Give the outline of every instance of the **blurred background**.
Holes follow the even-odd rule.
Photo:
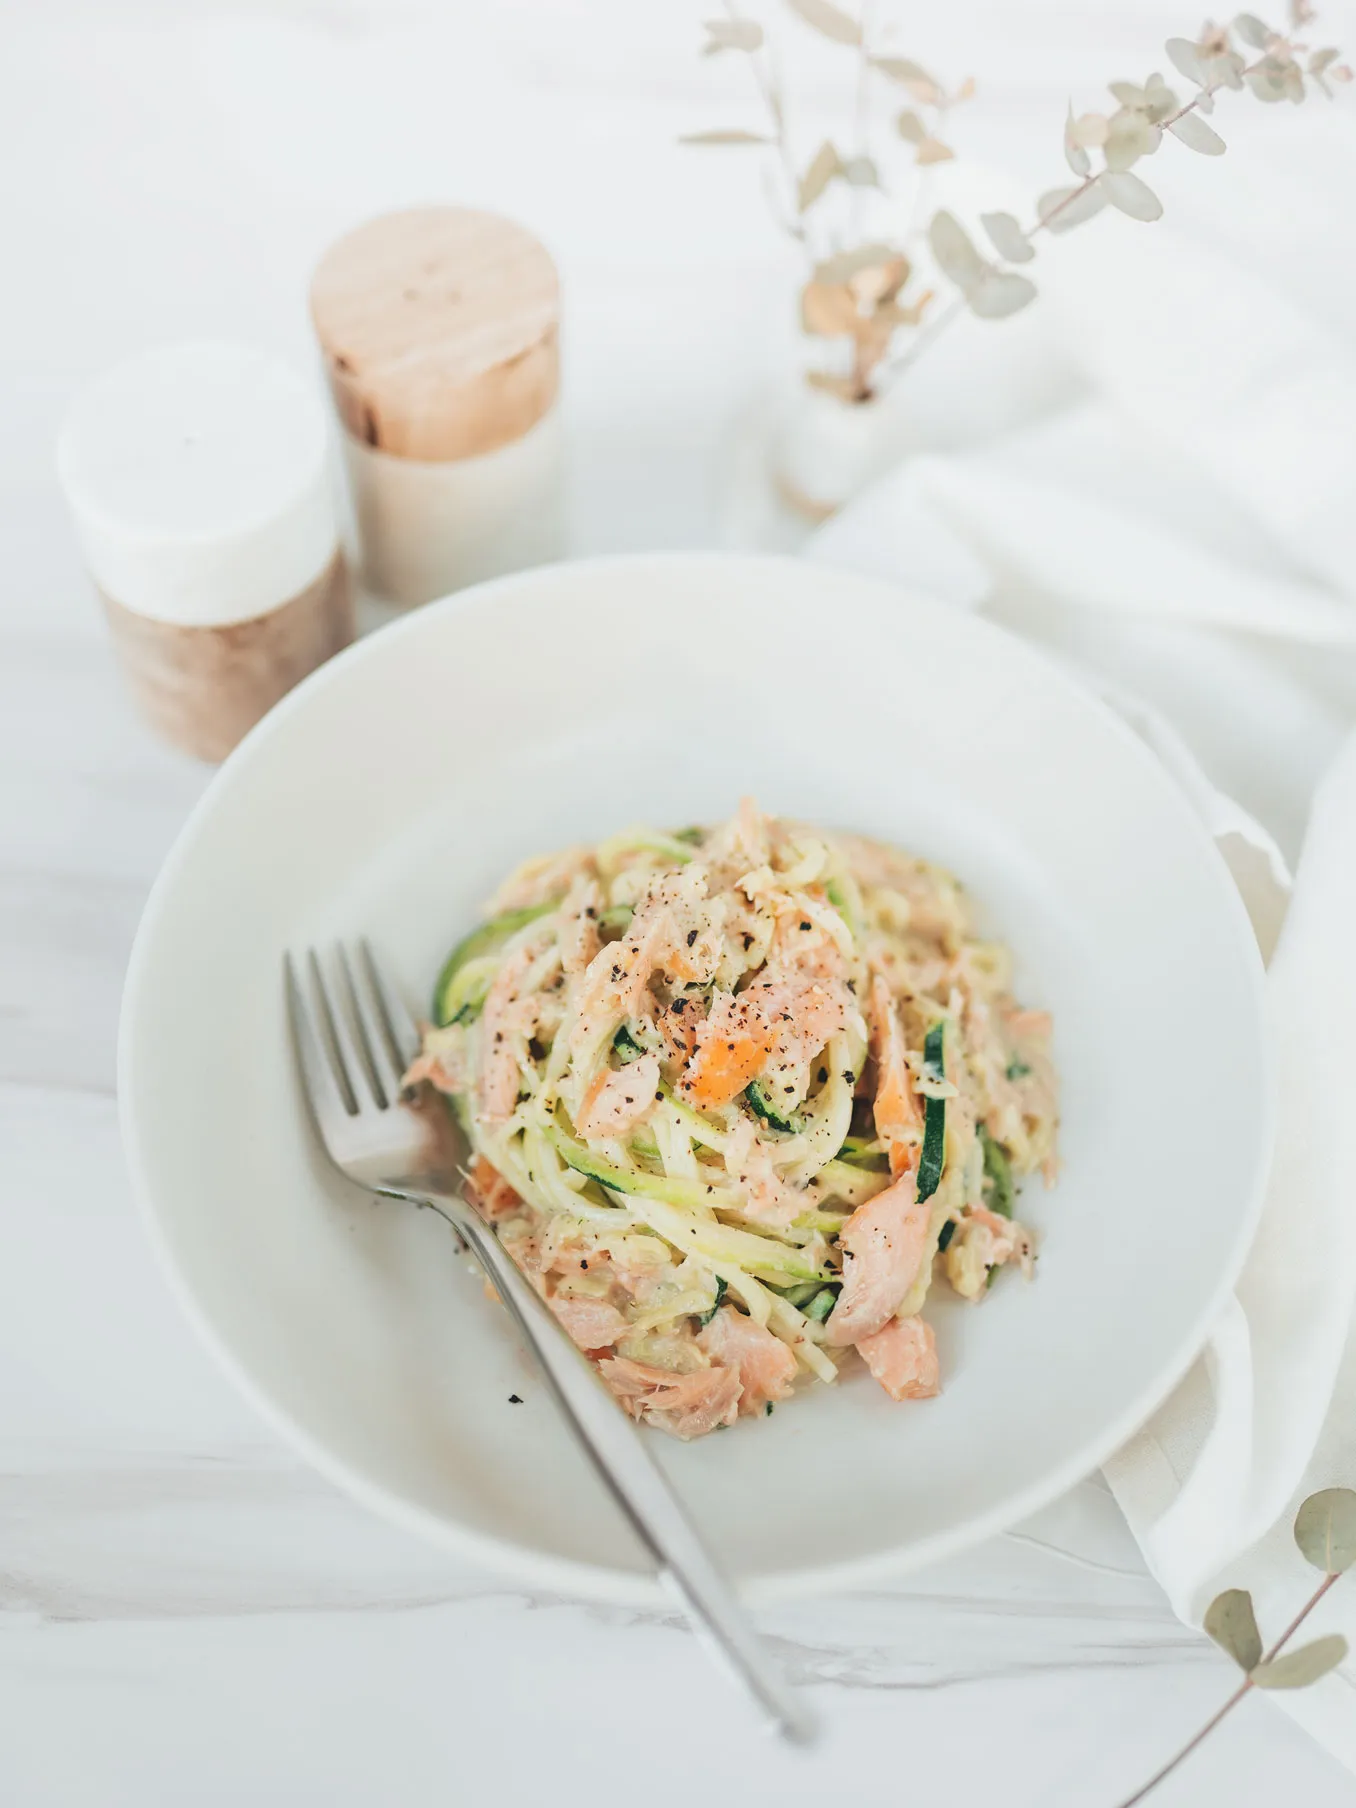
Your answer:
[[[699,57],[712,0],[255,0],[255,4],[153,0],[8,0],[0,115],[7,152],[0,173],[11,279],[1,305],[15,368],[8,381],[5,485],[32,485],[16,528],[52,546],[56,499],[45,454],[72,389],[125,352],[181,335],[224,334],[314,360],[305,299],[310,274],[324,247],[354,223],[394,207],[453,200],[502,211],[539,233],[559,261],[564,285],[567,405],[574,449],[571,533],[577,550],[710,544],[751,531],[728,492],[741,429],[763,387],[791,369],[799,262],[770,219],[753,152],[680,148],[682,132],[764,123],[743,57]],[[1065,110],[1109,104],[1104,83],[1164,68],[1163,40],[1201,28],[1193,6],[1169,0],[969,0],[896,7],[880,3],[900,48],[952,85],[973,76],[976,97],[955,112],[949,135],[960,164],[986,166],[999,193],[1032,198],[1067,179],[1060,142]],[[1349,95],[1297,109],[1226,96],[1217,121],[1231,145],[1228,158],[1156,157],[1152,173],[1171,225],[1246,256],[1345,334],[1353,332],[1356,226],[1315,173],[1356,166]],[[1058,337],[1044,309],[1009,323],[970,323],[917,372],[930,444],[961,441],[982,405],[989,359],[1011,385],[1013,367],[1042,354],[1033,383],[1057,383]],[[848,112],[853,58],[792,21],[778,21],[800,162]],[[1319,41],[1351,45],[1356,4],[1324,5]],[[17,602],[51,620],[52,595]]]

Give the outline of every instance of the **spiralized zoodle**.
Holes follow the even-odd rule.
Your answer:
[[[500,888],[486,922],[455,949],[438,980],[432,1025],[409,1077],[428,1081],[454,1099],[474,1147],[473,1192],[503,1242],[630,1413],[685,1439],[774,1407],[802,1373],[832,1383],[852,1348],[895,1399],[938,1392],[936,1343],[921,1310],[935,1275],[975,1302],[1009,1262],[1031,1272],[1034,1239],[1013,1216],[1016,1181],[1038,1169],[1055,1178],[1057,1109],[1048,1017],[1012,999],[1008,950],[977,935],[960,884],[945,871],[875,842],[764,816],[747,799],[733,819],[714,828],[631,832],[528,862]]]

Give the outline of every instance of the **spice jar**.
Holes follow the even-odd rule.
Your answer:
[[[340,423],[364,584],[379,597],[401,604],[420,604],[468,583],[558,556],[562,545],[562,440],[559,415],[559,287],[554,264],[544,247],[520,226],[491,214],[456,208],[430,208],[385,215],[354,230],[331,248],[316,269],[311,292],[312,316]]]
[[[145,718],[172,744],[203,759],[220,760],[286,691],[353,638],[352,605],[337,530],[325,408],[288,366],[259,351],[230,344],[197,341],[160,348],[133,357],[95,382],[72,404],[58,446],[58,469],[87,563],[107,614],[119,663]]]

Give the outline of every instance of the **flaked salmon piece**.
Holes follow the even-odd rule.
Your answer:
[[[541,1253],[538,1238],[530,1234],[507,1238],[501,1234],[500,1242],[515,1264],[541,1292]]]
[[[703,1435],[718,1426],[732,1424],[737,1417],[742,1384],[736,1369],[717,1366],[688,1373],[662,1369],[625,1358],[607,1358],[598,1365],[613,1394],[632,1417],[648,1419],[650,1423],[684,1440]]]
[[[851,1214],[839,1239],[845,1254],[843,1286],[836,1307],[824,1325],[828,1342],[835,1345],[859,1343],[884,1327],[916,1278],[927,1251],[931,1216],[930,1202],[917,1200],[917,1172],[913,1167]]]
[[[1054,1132],[1058,1117],[1058,1084],[1049,1048],[1052,1024],[1048,1013],[1030,1010],[1008,1009],[1004,1014],[1004,1025],[1020,1069],[1013,1088],[1025,1126],[1044,1125],[1048,1127],[1034,1148],[1048,1185],[1053,1184],[1058,1172],[1058,1160],[1054,1145]]]
[[[753,1121],[741,1114],[733,1130],[729,1132],[724,1157],[727,1170],[739,1183],[745,1194],[744,1216],[773,1228],[785,1229],[813,1204],[812,1197],[803,1189],[787,1183],[778,1172],[771,1152],[762,1141]]]
[[[728,1104],[763,1070],[773,1046],[774,1037],[757,1002],[744,995],[719,994],[709,1015],[697,1030],[696,1047],[678,1086],[685,1099],[699,1108]]]
[[[617,1070],[601,1072],[589,1086],[574,1123],[578,1133],[589,1141],[622,1136],[644,1119],[656,1104],[660,1072],[658,1056],[651,1052]]]
[[[565,894],[578,876],[595,871],[593,851],[588,846],[576,845],[556,853],[532,858],[518,867],[505,881],[492,898],[489,909],[491,915],[518,909],[535,907]]]
[[[571,978],[584,972],[599,952],[601,942],[598,919],[602,906],[601,888],[592,876],[585,874],[576,878],[562,904],[557,938],[564,973]]]
[[[519,996],[520,989],[536,958],[536,950],[530,941],[522,943],[506,957],[495,976],[483,1008],[480,1021],[480,1071],[477,1098],[480,1117],[489,1122],[502,1121],[511,1115],[517,1100],[521,1053],[536,1026],[541,1006],[537,996]]]
[[[1035,1010],[1014,1010],[1006,1015],[1006,1026],[1012,1036],[1019,1042],[1032,1041],[1047,1042],[1052,1034],[1052,1018],[1048,1012]]]
[[[903,1030],[894,998],[884,977],[878,972],[872,978],[870,994],[870,1022],[872,1049],[877,1065],[877,1089],[872,1111],[877,1135],[889,1148],[892,1174],[900,1175],[915,1162],[922,1138],[922,1119],[906,1060]]]
[[[624,1018],[646,1016],[648,989],[669,926],[666,908],[643,906],[635,915],[625,937],[602,947],[592,960],[582,977],[577,1016],[570,1034],[570,1052],[577,1068],[588,1068]]]
[[[981,1299],[987,1288],[990,1271],[1016,1259],[1023,1273],[1029,1277],[1033,1267],[1034,1245],[1032,1235],[1023,1225],[984,1208],[968,1211],[960,1221],[945,1254],[944,1265],[948,1281],[958,1294],[973,1301]]]
[[[704,850],[704,857],[710,865],[721,869],[721,878],[727,881],[743,873],[767,864],[771,853],[769,820],[759,809],[754,798],[744,797],[740,802],[736,815],[721,827],[710,837]]]
[[[477,1156],[471,1168],[466,1187],[466,1193],[481,1215],[492,1223],[511,1215],[522,1207],[523,1202],[518,1193],[484,1156]]]
[[[576,1280],[588,1276],[595,1280],[609,1283],[612,1278],[611,1260],[607,1250],[593,1243],[580,1240],[572,1231],[559,1232],[559,1220],[549,1220],[543,1239],[542,1259],[544,1272],[565,1280]]]
[[[511,1116],[516,1104],[526,1047],[538,1024],[540,1012],[539,1000],[527,996],[508,1005],[492,1020],[482,1019],[482,1033],[485,1043],[478,1089],[479,1117],[486,1123],[501,1123]]]
[[[460,1024],[441,1028],[431,1027],[425,1030],[420,1052],[402,1075],[402,1088],[428,1081],[438,1090],[448,1093],[461,1093],[467,1090],[471,1082],[467,1055],[466,1032]]]
[[[686,1066],[696,1050],[698,1026],[704,1021],[705,1001],[697,997],[678,997],[656,1015],[655,1024],[662,1038],[668,1058],[680,1066]]]
[[[789,1114],[805,1099],[815,1057],[846,1027],[850,997],[842,983],[793,972],[752,983],[739,997],[759,1009],[772,1034],[772,1046],[765,1067],[768,1083],[779,1107]]]
[[[703,896],[692,896],[693,884],[689,883],[681,893],[676,885],[668,888],[671,895],[668,900],[669,919],[664,948],[657,964],[673,984],[705,985],[714,979],[723,956],[727,908],[724,899],[709,901]],[[699,879],[701,894],[705,892],[705,877]]]
[[[847,962],[837,939],[824,925],[837,919],[835,914],[817,889],[810,896],[813,900],[807,912],[793,899],[778,909],[768,957],[768,967],[804,981],[841,982],[846,978]]]
[[[581,1349],[589,1351],[611,1348],[628,1329],[627,1321],[615,1307],[604,1301],[557,1294],[549,1297],[548,1304],[575,1344]]]
[[[738,1410],[745,1415],[762,1411],[766,1403],[784,1400],[792,1394],[797,1362],[790,1348],[774,1334],[731,1306],[723,1306],[698,1334],[697,1342],[716,1363],[737,1371],[742,1389]]]
[[[878,1331],[857,1341],[857,1348],[875,1379],[896,1400],[930,1398],[939,1392],[939,1362],[932,1327],[919,1316],[892,1318]]]

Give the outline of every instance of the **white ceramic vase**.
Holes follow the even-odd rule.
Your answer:
[[[776,484],[784,500],[805,518],[819,522],[829,517],[905,454],[908,439],[907,412],[898,394],[887,392],[856,403],[847,401],[801,382],[789,398],[779,429],[774,435],[771,453]]]

